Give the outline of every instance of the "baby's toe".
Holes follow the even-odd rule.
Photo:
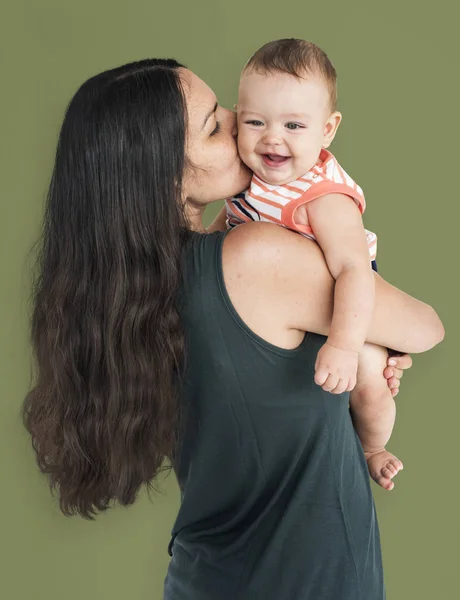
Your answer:
[[[381,474],[385,477],[390,479],[397,475],[397,474],[402,467],[402,465],[398,459],[391,459],[383,466],[381,470]]]
[[[391,491],[394,487],[395,486],[394,482],[390,479],[391,480],[385,480],[383,487],[388,490]]]
[[[395,457],[394,457],[388,461],[387,466],[390,467],[395,470],[395,474],[401,470],[403,469],[403,465],[401,461]]]
[[[397,465],[398,469],[399,470],[403,470],[404,467],[402,462],[399,459],[395,458],[394,457],[393,463]]]
[[[394,483],[391,479],[392,478],[385,475],[383,475],[383,468],[382,470],[382,476],[377,479],[376,482],[383,488],[387,490],[391,490],[393,489],[395,484]]]
[[[392,466],[393,465],[386,465],[381,468],[381,476],[387,479],[391,479],[397,474]]]

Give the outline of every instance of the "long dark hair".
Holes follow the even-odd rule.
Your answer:
[[[180,199],[185,162],[186,108],[178,68],[183,65],[168,59],[147,59],[107,71],[88,79],[78,90],[67,108],[59,137],[54,168],[48,194],[32,299],[31,338],[37,368],[34,386],[24,401],[23,420],[32,440],[40,471],[48,474],[51,490],[58,489],[60,510],[66,515],[79,514],[88,519],[108,508],[112,499],[124,505],[133,504],[143,483],[150,491],[153,478],[164,469],[165,459],[173,460],[179,420],[178,382],[183,351],[183,335],[177,309],[181,247],[188,233]]]

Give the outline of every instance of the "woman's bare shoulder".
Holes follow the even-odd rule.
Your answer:
[[[330,295],[333,282],[321,252],[316,243],[277,225],[266,223],[247,223],[237,227],[227,234],[223,248],[223,262],[224,278],[228,293],[241,317],[259,335],[277,345],[284,347],[295,347],[299,342],[305,330],[321,333],[325,331],[330,317],[330,307],[327,302],[323,302],[320,310],[309,311],[309,307],[316,305],[318,296]],[[292,306],[297,311],[311,313],[311,328],[296,327],[292,320],[293,313]],[[298,305],[299,297],[303,306]],[[329,287],[329,295],[324,289]]]
[[[258,285],[277,286],[283,285],[283,289],[290,289],[292,285],[298,290],[303,287],[302,280],[307,282],[306,286],[312,278],[324,279],[331,284],[331,276],[328,270],[322,251],[315,242],[276,224],[255,222],[241,225],[228,233],[224,245],[224,266],[228,271],[245,279],[257,280]]]
[[[254,263],[255,255],[259,267],[265,263],[272,267],[289,258],[297,264],[302,264],[302,260],[309,256],[312,252],[322,256],[321,251],[315,243],[298,234],[278,225],[264,222],[252,222],[243,224],[235,228],[227,234],[225,244],[227,257],[232,257],[235,253],[241,260],[248,259],[250,264]]]

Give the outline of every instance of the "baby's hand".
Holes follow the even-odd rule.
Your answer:
[[[326,342],[322,347],[318,353],[315,365],[315,383],[321,386],[323,390],[336,394],[340,394],[346,391],[350,391],[355,387],[357,374],[358,362],[358,351],[340,349],[330,345]]]

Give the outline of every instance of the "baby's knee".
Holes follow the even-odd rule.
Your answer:
[[[394,399],[382,374],[380,377],[375,377],[363,383],[358,381],[357,385],[350,395],[350,405],[353,409],[362,410],[373,413],[377,415],[388,410],[390,407],[394,406]]]
[[[382,374],[379,378],[375,377],[374,380],[370,380],[365,382],[358,382],[351,395],[355,397],[362,402],[385,402],[389,397],[393,398],[391,392],[389,389],[385,379]]]

